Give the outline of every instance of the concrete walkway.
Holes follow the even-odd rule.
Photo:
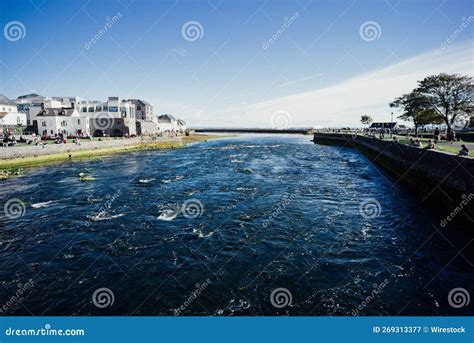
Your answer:
[[[9,147],[0,148],[0,160],[10,159],[14,158],[35,156],[74,152],[75,151],[90,150],[119,147],[132,146],[147,142],[167,142],[180,141],[181,137],[161,137],[154,140],[148,139],[143,141],[141,138],[117,139],[113,139],[101,141],[90,141],[82,140],[80,145],[76,145],[72,143],[62,144],[56,144],[51,141],[46,145],[44,147],[39,145],[37,146],[33,145],[29,146]]]

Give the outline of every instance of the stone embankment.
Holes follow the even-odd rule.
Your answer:
[[[457,156],[452,154],[420,148],[392,141],[385,141],[374,138],[359,135],[328,133],[314,133],[314,142],[319,144],[344,146],[353,148],[364,154],[371,162],[382,166],[393,174],[395,183],[402,182],[409,185],[421,195],[423,201],[433,201],[447,206],[451,208],[456,207],[461,200],[474,193],[474,158]]]

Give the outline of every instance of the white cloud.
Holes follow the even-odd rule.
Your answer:
[[[262,102],[230,109],[223,115],[215,116],[212,122],[195,124],[209,126],[224,126],[224,125],[244,127],[271,127],[271,115],[277,111],[285,111],[291,114],[293,127],[302,126],[360,126],[360,115],[369,114],[377,121],[389,121],[391,109],[388,105],[394,98],[413,89],[418,81],[429,75],[437,74],[442,72],[466,74],[473,75],[473,58],[472,41],[462,44],[452,45],[443,50],[439,49],[425,53],[395,64],[352,78],[343,81],[333,86],[278,98]]]

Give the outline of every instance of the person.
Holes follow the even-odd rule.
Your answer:
[[[434,132],[434,141],[437,142],[439,140],[440,132],[439,128],[436,128]]]
[[[411,138],[410,139],[410,145],[413,146],[415,145],[415,141]]]
[[[464,143],[463,145],[462,143],[461,148],[461,149],[458,154],[460,156],[468,156],[469,154],[469,150]]]
[[[421,147],[422,145],[420,140],[418,139],[416,139],[414,145],[417,147]]]
[[[432,140],[434,139],[430,139],[427,146],[423,149],[435,149],[436,147],[436,145],[434,141]]]

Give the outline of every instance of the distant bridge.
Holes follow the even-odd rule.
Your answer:
[[[258,133],[281,134],[313,134],[313,128],[294,128],[282,129],[260,128],[191,128],[188,130],[193,130],[196,132],[213,132],[218,133],[216,132],[227,133]]]

